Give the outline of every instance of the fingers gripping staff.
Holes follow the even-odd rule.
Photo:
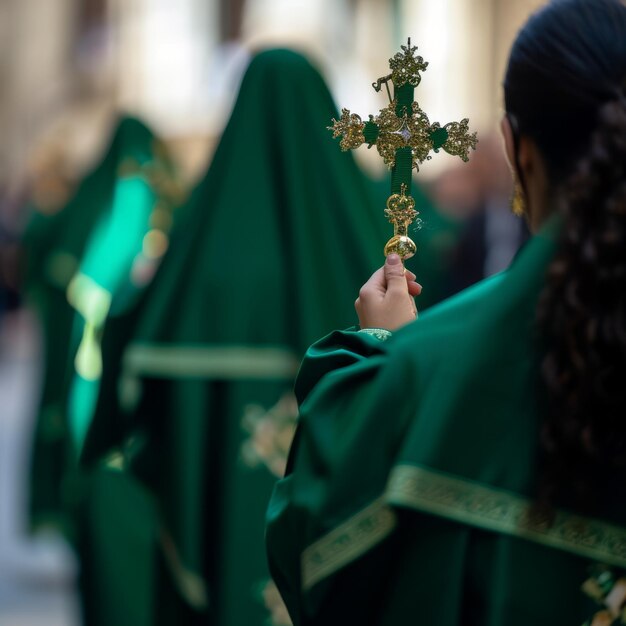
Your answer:
[[[386,215],[394,227],[394,235],[387,243],[384,250],[386,256],[393,253],[398,254],[403,261],[416,253],[416,245],[408,235],[408,228],[418,214],[415,208],[415,200],[410,196],[412,169],[419,170],[419,164],[431,158],[430,151],[437,153],[441,149],[452,155],[458,156],[465,162],[469,160],[469,149],[475,149],[477,142],[476,133],[469,133],[469,120],[465,119],[442,126],[437,122],[431,124],[426,114],[414,99],[414,89],[421,81],[420,72],[426,70],[428,63],[415,54],[417,47],[411,47],[410,37],[406,46],[390,60],[391,74],[378,79],[372,86],[378,93],[385,84],[390,103],[375,117],[370,114],[368,122],[363,122],[360,116],[342,108],[340,120],[333,119],[333,125],[327,128],[333,131],[333,137],[342,137],[340,146],[343,151],[354,149],[366,143],[370,149],[375,144],[380,155],[391,170],[391,194],[387,201]],[[388,81],[393,83],[394,92],[392,97]]]
[[[417,312],[414,299],[421,291],[421,285],[415,282],[415,275],[403,267],[400,257],[395,253],[389,255],[384,266],[375,272],[365,285],[361,289],[358,298],[355,303],[361,329],[384,329],[390,331],[395,330],[414,320],[417,316]]]

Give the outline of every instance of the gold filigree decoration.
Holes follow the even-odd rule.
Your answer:
[[[272,580],[266,581],[261,590],[261,594],[263,602],[269,614],[269,626],[293,626],[285,604],[276,585]]]
[[[402,224],[411,222],[417,217],[418,212],[415,208],[415,200],[410,195],[406,196],[406,185],[402,184],[400,194],[394,194],[389,197],[387,201],[387,207],[385,211],[386,216],[391,224]]]
[[[412,155],[412,168],[418,170],[420,164],[432,158],[430,151],[438,152],[440,147],[450,155],[458,156],[466,163],[469,159],[469,151],[476,148],[477,134],[469,132],[469,119],[464,119],[460,122],[452,122],[442,127],[438,122],[431,124],[427,115],[415,100],[412,104],[410,114],[405,108],[401,117],[396,114],[396,102],[392,101],[375,116],[370,115],[369,122],[377,127],[377,138],[367,146],[376,146],[378,152],[387,166],[391,169],[395,166],[397,149],[410,146]],[[327,128],[333,131],[333,138],[343,136],[340,145],[343,151],[357,148],[367,142],[364,132],[365,125],[360,116],[342,108],[342,114],[339,120],[332,119],[334,125]],[[436,131],[445,133],[445,142],[439,146],[434,146],[433,135]]]
[[[408,143],[412,150],[412,167],[417,170],[422,162],[431,158],[429,154],[433,147],[433,142],[431,136],[432,129],[427,115],[415,100],[412,104],[411,115],[406,117],[406,122],[410,135]]]
[[[394,101],[385,108],[380,110],[379,116],[374,117],[370,115],[370,122],[375,123],[378,127],[379,133],[375,143],[378,152],[388,167],[392,168],[395,164],[396,151],[406,145],[405,136],[403,133],[403,126],[406,122],[405,118],[399,118],[396,114]]]
[[[457,122],[452,122],[443,126],[439,123],[431,124],[428,117],[414,98],[413,91],[421,82],[421,72],[427,69],[428,63],[416,53],[418,47],[412,46],[410,37],[406,46],[401,46],[401,52],[396,53],[389,61],[391,72],[371,84],[376,92],[380,92],[384,83],[390,103],[375,117],[370,114],[368,122],[363,123],[362,118],[346,109],[342,109],[340,120],[333,119],[333,125],[327,128],[333,131],[333,138],[342,137],[340,144],[342,150],[356,149],[366,142],[369,149],[375,144],[378,152],[389,169],[395,169],[398,156],[402,164],[392,175],[393,190],[397,190],[398,183],[403,183],[410,187],[412,169],[418,171],[420,164],[431,159],[431,151],[438,152],[442,149],[449,154],[460,157],[464,161],[469,161],[469,149],[475,149],[477,142],[476,133],[470,134],[467,118]],[[402,259],[410,258],[415,252],[416,246],[409,238],[405,228],[397,228],[398,224],[394,221],[394,237],[388,241],[385,247],[385,254],[398,253]],[[408,151],[410,147],[411,157],[411,169],[408,168]],[[391,80],[394,88],[393,99],[389,86]]]
[[[283,477],[285,470],[289,451],[296,427],[298,411],[297,403],[294,394],[290,392],[283,395],[275,405],[268,410],[259,405],[250,405],[246,407],[242,422],[243,429],[251,436],[242,443],[241,453],[244,463],[250,467],[256,467],[263,464],[274,476]]]
[[[590,577],[582,586],[582,591],[603,608],[582,626],[614,626],[626,624],[626,578],[619,575],[617,571],[603,564],[597,563],[590,568]]]
[[[460,122],[452,122],[445,125],[444,128],[448,134],[448,138],[442,147],[444,151],[451,155],[460,157],[465,162],[469,162],[469,153],[470,149],[475,150],[477,143],[477,133],[469,133],[469,119],[465,118]]]
[[[406,107],[401,115],[397,115],[397,101],[390,98],[390,104],[379,111],[377,116],[370,115],[368,125],[368,140],[365,135],[366,124],[359,115],[352,113],[347,109],[342,109],[340,120],[332,119],[333,125],[327,128],[333,132],[333,138],[342,137],[340,146],[343,151],[357,148],[367,142],[369,147],[375,144],[386,165],[391,169],[395,166],[397,150],[410,146],[412,154],[412,168],[418,170],[421,163],[432,158],[430,152],[437,152],[441,149],[453,156],[458,156],[466,163],[469,159],[469,151],[476,148],[477,134],[469,132],[469,122],[467,118],[459,122],[451,122],[442,127],[438,122],[431,124],[427,115],[414,99],[408,111]],[[415,54],[417,47],[411,46],[410,37],[407,45],[389,61],[392,74],[378,79],[372,86],[379,92],[385,83],[389,94],[388,81],[392,80],[396,89],[408,83],[414,87],[421,82],[420,72],[426,70],[428,64],[422,57]],[[370,135],[375,138],[372,142],[369,138]]]
[[[392,71],[391,78],[396,88],[400,87],[408,82],[414,87],[418,86],[421,81],[420,71],[426,71],[428,64],[420,55],[416,56],[415,53],[417,46],[411,46],[410,37],[406,46],[402,45],[401,48],[402,52],[396,53],[389,61],[390,68]]]
[[[365,125],[360,116],[356,114],[352,114],[348,109],[343,108],[341,112],[340,120],[332,119],[333,125],[326,128],[333,131],[333,139],[342,136],[340,144],[341,150],[344,151],[357,148],[366,142],[363,131]]]
[[[414,242],[408,235],[408,229],[412,221],[417,217],[418,213],[415,209],[415,201],[410,195],[406,196],[407,185],[402,182],[400,194],[393,194],[388,199],[385,214],[394,227],[394,235],[387,243],[385,247],[385,254],[397,253],[404,260],[410,258],[415,254],[417,248]]]
[[[381,110],[377,117],[370,116],[370,121],[377,125],[379,132],[375,144],[379,153],[387,166],[391,169],[395,166],[396,151],[403,147],[410,147],[412,154],[412,168],[418,170],[421,163],[431,158],[430,153],[434,148],[431,132],[439,125],[431,125],[427,116],[416,101],[412,103],[410,115],[405,109],[402,116],[398,117],[396,113],[396,104],[393,100],[388,106]]]

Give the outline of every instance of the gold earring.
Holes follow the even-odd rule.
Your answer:
[[[514,191],[513,196],[511,200],[511,209],[514,215],[521,217],[526,215],[526,199],[524,193],[520,184],[517,178],[514,183]]]

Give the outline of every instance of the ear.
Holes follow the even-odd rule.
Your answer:
[[[516,178],[526,180],[533,171],[536,154],[536,150],[533,142],[523,135],[518,138],[517,147],[515,144],[512,127],[506,114],[501,121],[501,130],[504,142],[505,154],[510,167]],[[518,171],[518,165],[521,170],[521,172]]]
[[[504,144],[505,155],[512,172],[515,172],[516,167],[515,162],[515,148],[512,128],[508,117],[504,115],[501,121],[500,126]]]

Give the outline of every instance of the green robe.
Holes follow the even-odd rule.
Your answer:
[[[122,426],[108,407],[115,392],[110,381],[117,378],[122,351],[134,323],[144,290],[149,284],[167,244],[168,232],[180,193],[166,149],[145,125],[132,118],[124,118],[118,125],[108,152],[101,163],[81,184],[72,200],[59,212],[49,217],[36,212],[27,233],[26,244],[29,257],[27,286],[43,325],[45,348],[45,379],[34,444],[31,507],[34,528],[52,523],[61,528],[74,543],[81,559],[81,586],[86,624],[150,624],[152,618],[145,613],[150,585],[135,584],[151,575],[154,552],[150,528],[154,528],[154,506],[142,486],[116,473],[120,462],[113,448],[120,443]],[[94,424],[97,410],[104,416]]]
[[[272,572],[296,626],[354,624],[377,626],[405,624],[529,626],[580,625],[595,609],[580,590],[592,561],[622,567],[626,564],[626,528],[607,522],[579,518],[559,511],[551,528],[528,513],[536,485],[535,467],[540,419],[536,394],[538,348],[534,330],[535,309],[548,264],[555,250],[554,224],[530,241],[508,270],[435,307],[385,341],[358,331],[334,332],[309,348],[295,385],[300,408],[300,421],[285,478],[276,486],[267,514],[267,543]]]
[[[144,443],[127,461],[127,472],[146,484],[159,505],[160,569],[155,613],[162,623],[198,623],[228,626],[261,626],[269,618],[260,594],[269,577],[263,545],[264,510],[290,440],[296,413],[289,400],[298,363],[310,341],[337,326],[355,322],[351,296],[381,262],[387,226],[371,185],[348,154],[341,153],[326,127],[337,112],[320,74],[300,55],[283,49],[260,52],[248,67],[232,114],[206,176],[183,209],[178,230],[151,289],[119,383],[129,438]]]
[[[67,409],[68,395],[74,373],[74,359],[81,330],[76,328],[76,311],[68,301],[67,289],[89,247],[90,236],[110,210],[120,175],[120,168],[127,168],[138,161],[143,162],[156,148],[154,135],[138,120],[126,117],[119,122],[103,159],[83,180],[66,206],[52,214],[39,212],[36,206],[24,237],[24,246],[26,253],[26,292],[41,321],[44,344],[44,377],[34,445],[32,476],[31,509],[34,527],[53,521],[65,525],[62,518],[63,500],[67,497],[72,498],[71,489],[66,488],[64,475],[68,459],[76,458],[77,451],[72,449],[71,439],[67,435]],[[115,257],[115,248],[108,247],[110,258]]]

